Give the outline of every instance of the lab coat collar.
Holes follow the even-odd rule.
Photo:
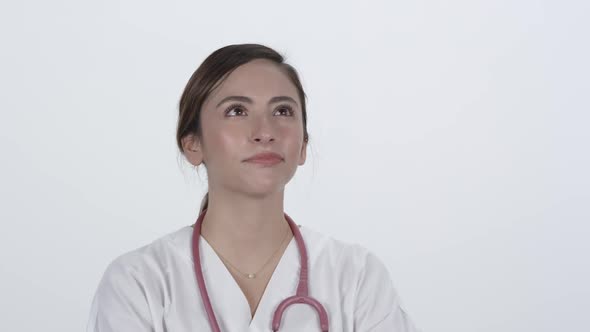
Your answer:
[[[291,240],[280,259],[267,285],[253,318],[250,313],[250,308],[245,296],[231,274],[208,242],[201,235],[199,244],[203,274],[213,309],[222,330],[231,331],[240,331],[247,325],[250,331],[268,331],[271,325],[272,317],[276,308],[282,300],[295,294],[300,270],[300,258],[294,236]]]

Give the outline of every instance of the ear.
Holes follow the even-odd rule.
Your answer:
[[[300,166],[304,164],[306,160],[306,159],[307,141],[304,141],[302,147],[299,158],[298,165]]]
[[[183,150],[184,155],[191,164],[195,166],[199,166],[203,161],[203,154],[201,142],[195,134],[190,134],[181,139]]]

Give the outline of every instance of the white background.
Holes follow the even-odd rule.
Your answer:
[[[296,221],[341,240],[359,243],[375,252],[385,262],[410,316],[423,331],[507,332],[590,331],[590,237],[589,76],[589,1],[558,1],[331,1],[284,2],[144,1],[21,1],[1,4],[0,149],[2,156],[0,177],[1,263],[0,304],[2,331],[84,331],[93,294],[107,264],[121,254],[194,222],[206,182],[206,172],[198,176],[180,157],[174,141],[178,99],[189,77],[209,53],[227,44],[252,42],[265,44],[281,51],[300,72],[308,97],[310,145],[307,162],[287,187],[286,210]]]

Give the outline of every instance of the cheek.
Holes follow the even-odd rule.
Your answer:
[[[302,128],[297,128],[294,126],[289,127],[285,129],[282,136],[285,140],[286,147],[291,155],[296,156],[298,155],[303,144],[303,135]]]
[[[296,119],[283,119],[284,122],[278,122],[277,124],[278,130],[282,137],[287,137],[291,138],[299,137],[303,140],[303,125],[300,120]]]
[[[248,153],[247,141],[245,138],[246,136],[241,129],[233,127],[231,128],[227,127],[225,128],[217,128],[214,130],[209,131],[208,142],[207,140],[208,147],[207,154],[211,160],[217,160],[221,167],[228,165],[226,161],[241,161],[242,158],[245,158],[244,153]]]

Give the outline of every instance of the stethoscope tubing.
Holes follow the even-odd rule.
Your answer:
[[[296,294],[282,301],[278,306],[274,313],[272,323],[272,330],[275,332],[279,330],[282,316],[286,308],[291,305],[296,303],[307,304],[313,307],[318,314],[322,332],[328,332],[329,328],[327,312],[320,302],[308,295],[309,291],[308,268],[308,257],[306,247],[298,226],[295,223],[285,212],[284,215],[293,233],[300,255],[300,270],[299,281]],[[205,284],[202,270],[199,247],[199,243],[201,232],[202,221],[208,209],[204,209],[198,217],[193,229],[192,246],[195,273],[198,286],[205,309],[213,332],[221,332],[212,307]]]

